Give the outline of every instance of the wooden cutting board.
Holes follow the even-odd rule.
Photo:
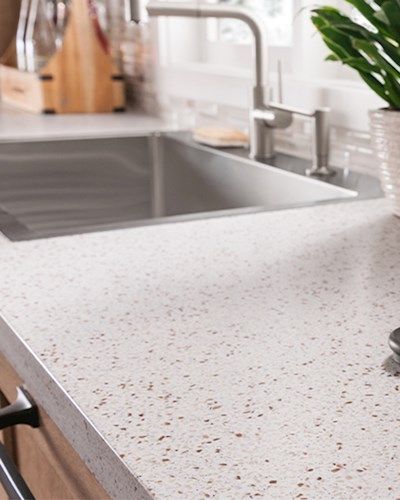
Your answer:
[[[2,56],[11,43],[15,34],[17,27],[20,4],[20,0],[0,0],[0,57]]]

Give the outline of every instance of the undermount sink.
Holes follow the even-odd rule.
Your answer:
[[[366,186],[370,197],[380,196],[379,183],[372,177],[338,171],[336,178],[328,183],[301,175],[307,166],[307,162],[279,154],[273,166],[251,161],[234,151],[219,151],[192,143],[186,134],[167,134],[135,137],[41,141],[0,143],[0,229],[10,240],[24,240],[111,229],[261,211],[265,211],[351,199],[361,196],[360,187]]]

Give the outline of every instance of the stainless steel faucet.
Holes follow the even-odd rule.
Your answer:
[[[264,67],[266,46],[265,30],[261,21],[248,10],[234,6],[207,4],[196,4],[150,1],[147,6],[149,16],[187,17],[202,18],[230,18],[240,20],[246,23],[252,32],[254,39],[253,62],[254,68],[254,81],[251,98],[250,119],[250,157],[259,160],[270,159],[274,158],[274,130],[290,127],[295,114],[314,118],[314,143],[313,166],[307,173],[311,175],[327,176],[333,174],[328,165],[329,149],[329,128],[328,109],[324,108],[309,112],[304,110],[284,106],[279,103],[267,102],[264,79],[265,73]],[[125,0],[125,10],[128,20],[138,22],[139,0]]]

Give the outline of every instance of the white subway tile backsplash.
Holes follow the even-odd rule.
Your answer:
[[[374,176],[378,176],[378,171],[373,150],[371,144],[369,134],[340,127],[332,127],[331,132],[331,165],[343,168],[347,168],[369,174]],[[276,131],[276,146],[279,151],[305,158],[311,158],[313,145],[313,124],[311,120],[300,117],[296,117],[292,125],[288,129]],[[225,121],[235,114],[225,108],[220,111],[219,116],[225,120]],[[241,123],[242,127],[247,127],[247,116],[245,114]]]

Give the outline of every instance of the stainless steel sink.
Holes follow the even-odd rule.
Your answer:
[[[187,133],[138,137],[58,140],[42,142],[0,143],[0,230],[12,240],[30,239],[160,223],[285,208],[365,197],[364,190],[371,197],[380,195],[379,184],[374,178],[338,171],[336,178],[328,183],[302,176],[309,163],[284,155],[278,155],[274,167],[247,160],[243,152],[227,151],[222,152],[192,143]]]

